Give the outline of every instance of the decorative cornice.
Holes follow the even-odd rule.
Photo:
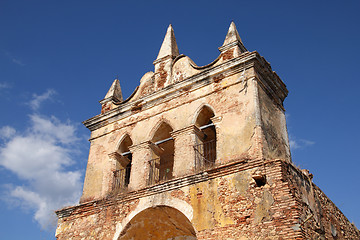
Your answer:
[[[160,62],[162,62],[168,60],[174,59],[175,57],[169,55],[155,60],[153,61],[153,65],[155,65]]]
[[[262,85],[271,92],[275,92],[272,96],[279,99],[278,104],[281,104],[288,92],[285,85],[276,74],[272,71],[268,62],[255,51],[253,52],[247,52],[238,57],[225,62],[216,66],[205,69],[201,72],[182,81],[168,86],[133,102],[123,102],[118,107],[107,112],[93,117],[83,122],[83,123],[88,129],[92,131],[111,123],[129,116],[133,114],[131,110],[135,104],[141,104],[143,110],[153,107],[183,94],[185,93],[181,90],[185,88],[189,91],[194,91],[205,86],[212,84],[214,80],[217,76],[227,77],[241,72],[245,68],[255,67],[264,77],[259,78],[256,80],[263,82]]]
[[[111,101],[112,102],[116,104],[120,104],[122,102],[120,101],[116,98],[112,96],[111,96],[107,98],[105,98],[103,99],[98,102],[102,105],[106,103]]]
[[[221,53],[222,51],[222,53],[226,51],[231,48],[236,47],[236,46],[240,48],[241,52],[246,52],[247,50],[241,42],[233,42],[231,43],[230,43],[226,45],[222,46],[218,48]]]

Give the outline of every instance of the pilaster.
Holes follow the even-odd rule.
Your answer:
[[[220,149],[218,146],[219,142],[219,140],[222,136],[221,134],[220,125],[222,118],[221,116],[215,116],[211,118],[210,119],[215,126],[216,138],[216,157],[215,164],[221,164],[221,162],[219,162],[221,158],[220,159],[221,154]]]
[[[116,152],[115,152],[108,154],[108,160],[105,164],[109,167],[104,168],[103,176],[102,189],[102,196],[106,196],[108,194],[112,191],[112,187],[114,182],[114,172],[118,167],[119,164],[117,158],[118,160],[120,154]],[[106,168],[106,172],[105,170]]]
[[[146,141],[135,145],[129,147],[129,148],[132,154],[132,160],[131,169],[130,182],[128,188],[131,190],[137,190],[142,188],[146,186],[147,180],[149,173],[149,166],[148,161],[152,158],[153,152],[151,145],[152,144],[150,141]]]
[[[193,173],[195,170],[195,156],[194,145],[198,143],[198,138],[204,135],[195,125],[192,125],[176,131],[171,134],[174,139],[174,146],[175,150],[174,161],[174,167],[173,171],[174,177],[178,177]]]

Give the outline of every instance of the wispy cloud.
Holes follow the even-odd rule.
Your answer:
[[[79,139],[76,134],[76,126],[68,122],[62,122],[58,119],[54,117],[46,117],[36,114],[30,115],[30,125],[26,131],[21,133],[8,126],[0,128],[0,132],[3,136],[4,141],[0,148],[0,166],[1,166],[17,175],[26,184],[16,185],[7,185],[7,190],[5,196],[8,200],[20,203],[21,206],[34,211],[34,218],[43,228],[52,227],[51,224],[56,222],[56,217],[53,211],[67,205],[72,205],[76,203],[80,197],[82,184],[81,179],[82,173],[78,170],[68,170],[74,163],[74,146]]]
[[[16,131],[15,129],[9,126],[5,126],[1,128],[0,129],[0,138],[4,139],[5,140],[11,138],[15,135]]]
[[[32,100],[28,103],[32,110],[38,110],[40,108],[41,104],[48,100],[51,100],[54,95],[56,94],[56,91],[52,89],[48,89],[47,91],[40,95],[34,94],[33,93]]]
[[[10,85],[8,83],[4,82],[0,82],[0,90],[10,88]]]
[[[285,113],[286,120],[288,128],[289,140],[289,142],[291,150],[302,149],[311,146],[315,144],[315,142],[310,140],[304,139],[299,139],[292,133],[290,125],[291,121],[291,116],[289,113]]]
[[[4,51],[5,55],[14,63],[20,66],[24,66],[27,65],[22,62],[22,61],[15,57],[10,52],[6,51]]]
[[[290,135],[289,136],[290,148],[294,150],[296,149],[300,149],[314,145],[315,143],[316,142],[304,139],[296,139],[294,136]]]
[[[20,59],[12,58],[12,62],[16,64],[21,66],[25,66],[25,65],[22,61],[18,60]]]

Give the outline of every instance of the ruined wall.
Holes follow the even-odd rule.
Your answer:
[[[330,199],[311,181],[312,175],[306,170],[301,171],[292,165],[286,165],[284,172],[287,176],[289,180],[289,185],[292,194],[296,200],[297,206],[300,211],[299,217],[300,221],[297,229],[301,229],[303,237],[306,239],[360,239],[360,231],[352,224],[349,221]]]
[[[198,219],[199,223],[194,220],[194,226],[197,226],[197,239],[294,239],[299,236],[299,232],[294,230],[293,227],[298,221],[297,217],[297,212],[292,209],[295,203],[282,179],[281,168],[281,162],[272,162],[264,165],[246,170],[224,177],[215,179],[207,183],[195,185],[196,192],[198,200],[194,201],[192,206],[199,211]],[[266,184],[258,183],[253,179],[259,175],[266,176]]]
[[[139,86],[127,100],[123,100],[119,79],[115,80],[104,99],[100,101],[102,107],[101,114],[85,121],[84,125],[91,130],[91,145],[83,192],[79,205],[56,211],[59,218],[56,236],[59,240],[102,239],[124,240],[139,239],[174,240],[215,239],[243,240],[260,239],[360,239],[360,233],[324,194],[311,181],[311,175],[292,166],[283,105],[288,92],[285,85],[272,69],[269,63],[256,52],[247,52],[236,29],[232,22],[223,44],[219,49],[221,53],[217,59],[205,66],[198,66],[189,58],[179,53],[172,26],[169,26],[158,56],[154,62],[155,70],[147,73],[141,78]],[[194,144],[201,142],[205,150],[206,133],[212,139],[216,138],[216,159],[212,159],[201,151],[203,163],[213,161],[205,168],[196,168]],[[125,180],[117,177],[118,182],[126,183],[125,187],[112,188],[114,180],[113,173],[121,167],[126,167],[130,160],[124,154],[131,154],[131,175]],[[171,171],[171,178],[160,179],[160,169]],[[148,181],[151,170],[158,171],[156,181]],[[129,144],[120,151],[119,146],[125,137]],[[207,116],[202,124],[196,121],[198,115]],[[171,160],[163,158],[163,167],[161,155],[171,153]],[[156,156],[159,161],[150,166],[149,161]]]
[[[194,230],[197,239],[333,239],[359,239],[360,233],[346,218],[318,187],[311,182],[308,176],[289,163],[279,160],[265,162],[247,161],[235,163],[202,173],[170,181],[146,188],[141,191],[127,193],[65,209],[58,211],[59,221],[56,235],[58,239],[105,239],[124,240],[129,238],[122,234],[130,228],[130,233],[138,230],[139,224],[137,216],[148,209],[166,206],[173,209],[180,217],[173,215],[156,225],[163,225],[163,230],[169,231],[168,236],[173,230],[167,226],[170,221]],[[162,218],[157,214],[146,214],[148,223]],[[267,181],[258,181],[260,176],[264,176]],[[153,231],[153,226],[149,225],[149,229],[140,231]],[[167,239],[157,235],[158,240]],[[187,239],[195,239],[193,235]],[[170,238],[174,239],[184,239],[186,238]]]
[[[136,229],[136,217],[146,209],[162,206],[166,206],[176,209],[188,219],[195,230],[196,239],[294,239],[301,236],[299,225],[299,210],[287,183],[283,171],[283,161],[274,161],[264,164],[258,161],[251,163],[244,161],[208,171],[206,175],[200,174],[186,177],[182,179],[174,180],[150,187],[140,192],[133,193],[83,204],[79,206],[61,210],[57,213],[60,217],[57,235],[57,239],[129,239],[121,233],[130,226]],[[265,176],[266,182],[256,182],[257,176]],[[168,221],[180,221],[180,216],[173,220],[172,215]],[[159,237],[155,239],[163,240],[168,238]]]

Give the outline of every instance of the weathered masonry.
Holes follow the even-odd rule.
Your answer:
[[[288,93],[285,85],[264,58],[255,51],[250,53],[242,43],[234,23],[231,23],[223,45],[219,47],[220,55],[216,60],[205,66],[198,66],[188,57],[179,53],[173,30],[170,24],[158,55],[154,63],[155,71],[144,74],[138,87],[128,99],[123,100],[119,80],[115,80],[104,99],[100,101],[102,106],[101,114],[83,122],[91,132],[91,144],[83,192],[79,205],[65,208],[56,212],[59,218],[56,239],[145,240],[244,239],[360,239],[360,232],[341,212],[312,181],[312,175],[294,166],[291,160],[283,103]]]

